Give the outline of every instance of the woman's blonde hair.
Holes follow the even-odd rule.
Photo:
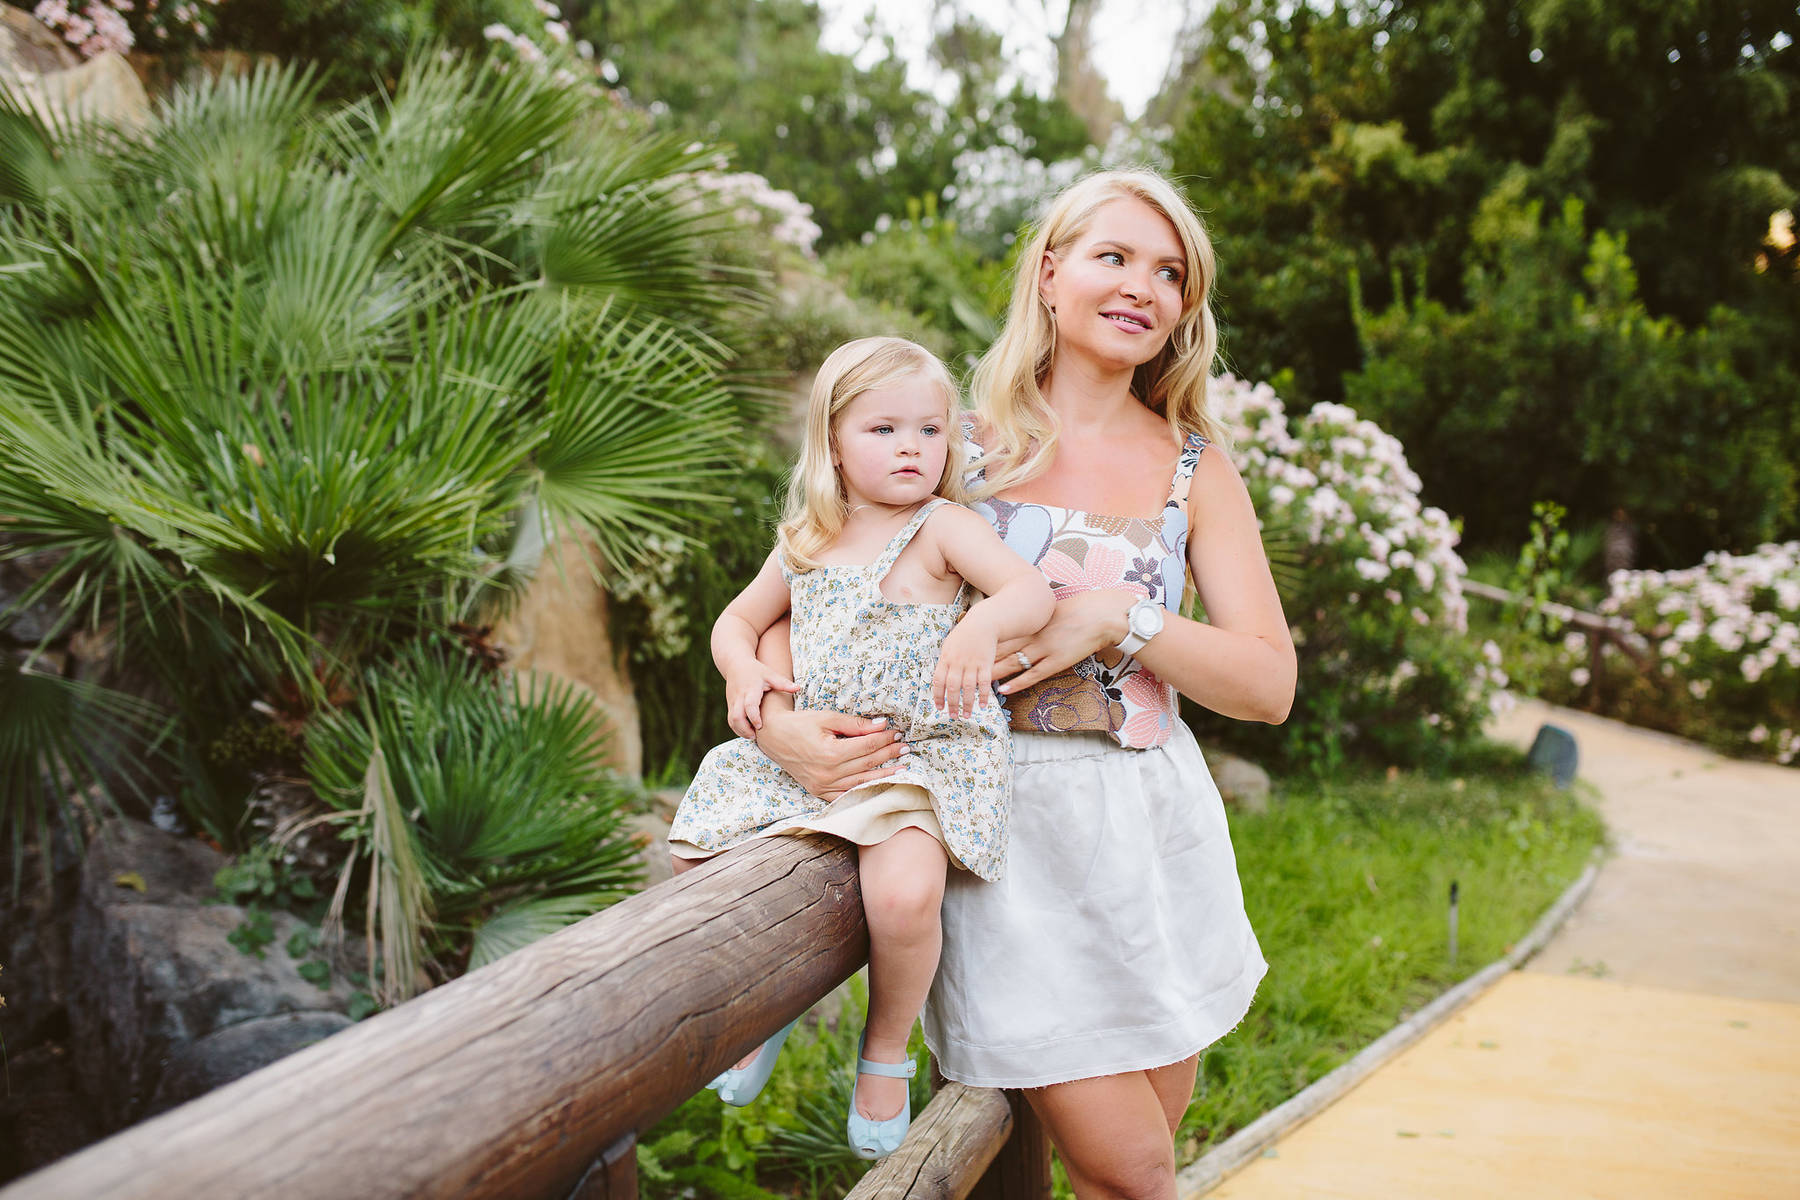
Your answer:
[[[837,538],[848,516],[848,500],[834,459],[836,419],[861,394],[919,376],[942,391],[945,403],[946,460],[943,475],[934,490],[937,495],[960,502],[965,498],[962,479],[964,467],[961,432],[956,428],[957,391],[944,364],[926,348],[900,337],[858,338],[839,347],[826,358],[813,381],[807,408],[803,442],[792,476],[776,544],[790,568],[807,572],[820,565],[817,556]]]
[[[1061,429],[1039,386],[1052,368],[1055,349],[1055,318],[1038,291],[1043,256],[1062,253],[1084,234],[1102,206],[1125,197],[1141,200],[1169,220],[1181,242],[1186,265],[1182,282],[1182,314],[1160,353],[1135,369],[1132,393],[1151,410],[1164,416],[1177,440],[1192,432],[1222,442],[1224,430],[1208,409],[1207,385],[1217,349],[1217,329],[1208,299],[1215,272],[1214,253],[1204,227],[1169,180],[1150,170],[1118,170],[1095,173],[1076,181],[1057,196],[1018,257],[1009,308],[1001,335],[978,363],[971,380],[971,395],[986,438],[986,451],[976,466],[986,471],[977,494],[985,497],[1030,479],[1047,467]]]

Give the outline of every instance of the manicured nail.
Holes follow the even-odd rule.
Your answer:
[[[885,727],[888,718],[882,717],[873,718],[873,721],[877,728]]]

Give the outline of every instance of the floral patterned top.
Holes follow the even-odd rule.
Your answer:
[[[1191,480],[1207,440],[1192,433],[1184,441],[1162,513],[1150,519],[1093,513],[1035,502],[1013,502],[992,498],[969,505],[989,521],[1009,547],[1040,568],[1059,598],[1089,590],[1124,588],[1155,600],[1172,613],[1180,613],[1187,571],[1188,495]],[[1109,646],[1061,673],[1007,698],[1013,730],[1050,732],[1096,731],[1107,733],[1125,748],[1152,748],[1167,742],[1178,710],[1175,690],[1134,659]],[[963,426],[970,462],[984,454],[971,420]],[[968,476],[971,487],[980,482],[985,472],[977,470]]]
[[[871,564],[826,565],[803,573],[782,567],[791,593],[793,676],[801,685],[796,707],[870,717],[885,716],[913,749],[901,768],[864,787],[914,784],[928,792],[948,850],[960,864],[983,879],[997,880],[1003,872],[1011,798],[1011,744],[1005,709],[989,703],[963,719],[934,708],[930,685],[943,640],[971,604],[972,590],[965,583],[951,604],[915,604],[889,600],[879,585],[929,515],[949,500],[928,501]],[[807,826],[828,807],[768,758],[752,739],[735,739],[709,752],[677,811],[669,838],[712,853],[754,836]],[[837,800],[839,806],[862,790],[858,787]]]

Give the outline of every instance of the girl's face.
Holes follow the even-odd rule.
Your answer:
[[[858,394],[833,421],[834,459],[850,505],[910,506],[934,494],[942,479],[948,452],[949,416],[947,401],[940,387],[921,376]]]
[[[1040,296],[1055,310],[1057,355],[1077,354],[1107,368],[1130,369],[1149,360],[1161,351],[1182,316],[1182,287],[1189,268],[1183,246],[1171,221],[1137,197],[1120,197],[1098,208],[1086,230],[1060,252],[1046,252],[1039,273]]]

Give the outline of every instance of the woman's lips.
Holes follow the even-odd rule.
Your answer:
[[[1133,333],[1147,332],[1151,328],[1149,319],[1139,314],[1120,310],[1112,310],[1100,314],[1106,319],[1120,328]]]

